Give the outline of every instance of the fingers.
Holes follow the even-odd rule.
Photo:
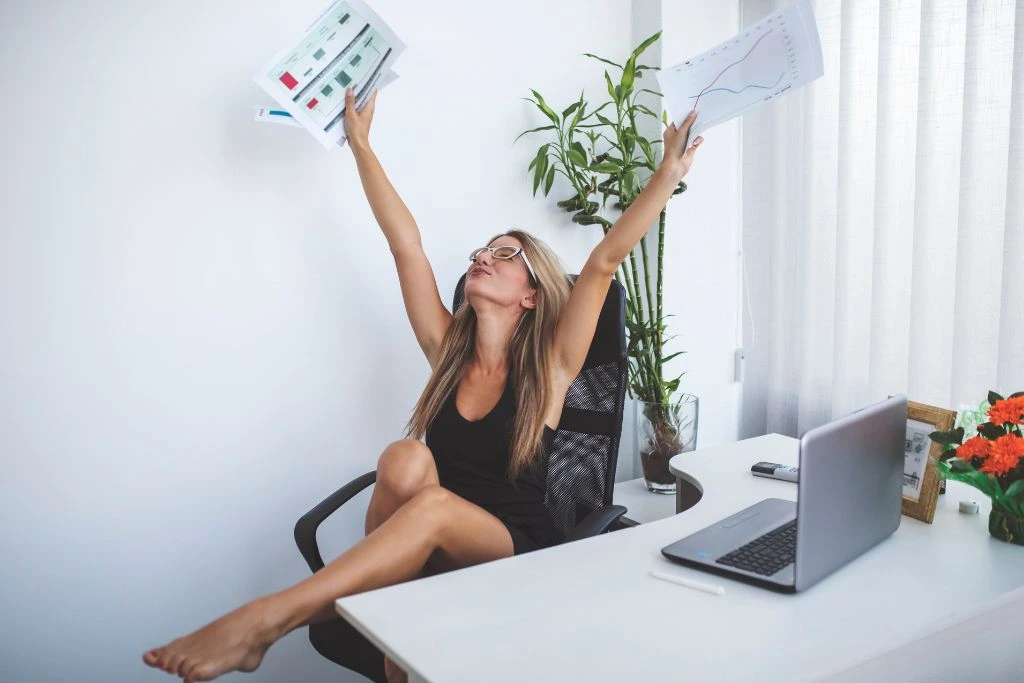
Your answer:
[[[692,144],[686,151],[684,154],[684,159],[692,161],[697,149],[703,141],[703,136],[699,136],[695,138]]]
[[[684,119],[681,125],[680,124],[679,130],[688,135],[690,129],[693,123],[697,117],[697,113],[695,109],[690,111]]]
[[[692,109],[678,126],[673,121],[667,126],[664,133],[665,145],[666,150],[672,149],[677,150],[677,153],[682,153],[686,151],[686,143],[688,139],[691,128],[697,117],[697,112]]]
[[[379,92],[380,91],[375,89],[372,94],[357,111],[361,111],[366,110],[370,114],[374,111],[376,99]],[[346,110],[354,110],[356,104],[354,92],[351,86],[346,88],[345,93],[345,104]]]

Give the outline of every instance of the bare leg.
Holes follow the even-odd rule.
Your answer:
[[[390,443],[378,459],[376,484],[366,513],[365,532],[368,535],[394,514],[398,509],[426,487],[440,485],[438,474],[431,452],[422,442],[410,438]]]
[[[249,603],[188,636],[146,653],[143,658],[146,664],[176,674],[189,681],[210,680],[232,670],[251,671],[258,667],[271,644],[292,630],[308,623],[340,597],[402,582],[415,577],[435,551],[446,565],[464,567],[513,555],[512,541],[505,526],[490,513],[440,487],[425,488],[372,533],[314,575],[287,589]]]
[[[419,440],[405,439],[389,444],[378,460],[376,484],[366,513],[365,528],[366,535],[370,534],[417,494],[426,487],[439,485],[439,478],[431,451]],[[407,673],[385,655],[384,660],[385,675],[389,683],[406,683]],[[317,615],[315,621],[338,618],[332,605],[326,610]],[[420,576],[431,573],[430,568],[425,567]]]

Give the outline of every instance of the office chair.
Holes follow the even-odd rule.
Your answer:
[[[569,542],[620,528],[619,518],[627,511],[623,506],[611,505],[621,429],[628,368],[625,328],[625,293],[621,284],[613,279],[604,303],[594,337],[582,370],[568,390],[562,415],[548,460],[546,504],[556,524]],[[385,683],[382,653],[343,618],[309,626],[309,637],[313,646],[321,655],[376,682]],[[325,567],[316,540],[316,530],[327,517],[364,489],[375,482],[376,471],[358,477],[328,497],[300,518],[295,526],[294,535],[300,551],[313,573]],[[463,302],[464,274],[456,287],[452,311]]]

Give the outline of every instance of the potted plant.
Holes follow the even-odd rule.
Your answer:
[[[951,432],[932,432],[931,438],[945,447],[937,463],[940,476],[973,486],[990,498],[992,505],[988,524],[990,535],[1004,541],[1024,546],[1024,434],[1024,392],[1019,392],[1005,398],[990,390],[987,403],[982,403],[977,411],[966,411],[960,415],[960,424]],[[964,441],[969,429],[973,434]]]
[[[658,166],[661,138],[648,139],[641,131],[642,123],[653,121],[666,125],[666,115],[660,116],[639,100],[644,93],[661,98],[661,93],[638,85],[644,74],[658,68],[637,63],[643,52],[660,38],[660,31],[642,42],[622,65],[587,52],[585,56],[617,69],[615,80],[606,68],[604,75],[609,99],[591,109],[583,94],[558,114],[535,89],[529,99],[550,123],[519,134],[544,133],[554,139],[541,144],[529,165],[535,197],[538,189],[548,196],[557,174],[568,181],[575,193],[556,205],[573,214],[571,222],[582,225],[599,225],[605,233],[614,225],[607,212],[624,212],[638,196]],[[666,380],[664,364],[684,352],[666,353],[666,343],[674,337],[666,335],[666,316],[663,311],[663,284],[666,211],[662,210],[659,219],[656,245],[650,246],[646,235],[614,275],[627,291],[628,354],[630,361],[629,394],[636,399],[636,441],[649,491],[674,493],[676,480],[667,467],[671,456],[695,448],[699,405],[695,396],[677,393],[682,375]],[[684,192],[687,185],[681,181],[674,194]],[[650,251],[657,253],[652,267]]]

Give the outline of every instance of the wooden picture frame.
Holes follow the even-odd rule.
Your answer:
[[[957,415],[955,411],[908,401],[908,418],[906,436],[902,513],[928,523],[932,523],[939,493],[940,480],[935,463],[942,451],[942,445],[931,441],[929,434],[934,431],[948,432],[952,430]]]

